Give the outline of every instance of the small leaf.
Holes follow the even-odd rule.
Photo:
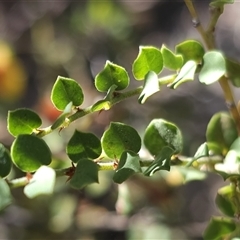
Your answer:
[[[183,64],[183,59],[182,55],[176,54],[175,54],[169,49],[164,45],[162,45],[161,52],[162,54],[164,67],[168,68],[172,70],[177,70],[181,68]]]
[[[64,110],[69,103],[72,102],[73,106],[78,106],[82,104],[84,99],[84,95],[83,94],[82,89],[78,83],[74,80],[69,78],[65,78],[60,76],[59,75],[52,89],[51,95],[51,99],[55,107],[60,110]]]
[[[203,237],[205,240],[209,240],[209,239],[213,240],[222,238],[226,235],[231,233],[232,232],[236,229],[236,225],[234,221],[228,218],[224,217],[212,217],[209,224],[204,232]]]
[[[181,84],[187,81],[193,81],[194,79],[195,72],[197,68],[197,65],[195,61],[189,60],[191,61],[186,62],[182,68],[181,69],[178,75],[175,80],[171,83],[170,87],[175,89]]]
[[[203,46],[198,42],[194,40],[188,40],[176,45],[176,53],[182,55],[184,59],[184,64],[189,61],[192,60],[196,62],[197,64],[201,64],[202,63],[202,59],[205,51],[204,50]]]
[[[8,113],[8,120],[7,118],[8,126],[8,131],[15,137],[20,134],[30,134],[36,129],[41,126],[42,122],[41,118],[33,111],[32,111],[28,109],[16,109],[18,110],[10,111]]]
[[[0,143],[0,177],[4,178],[5,177],[9,174],[12,166],[12,161],[8,150]]]
[[[93,112],[103,110],[109,110],[111,108],[111,104],[110,101],[106,100],[100,100],[94,104],[91,109],[92,111]]]
[[[0,179],[0,212],[5,208],[12,203],[12,197],[9,186],[8,185],[5,180],[4,181],[1,177]]]
[[[211,52],[207,52],[203,57],[203,66],[199,74],[199,81],[208,85],[213,83],[219,80],[226,72],[226,65],[224,57],[221,52],[215,51],[209,51]]]
[[[176,154],[181,152],[183,144],[182,141],[182,136],[181,132],[176,125],[173,124],[162,119],[155,119],[151,121],[151,122],[148,126],[145,131],[144,139],[144,143],[146,147],[153,156],[157,156],[161,152],[163,148],[167,146],[174,150],[175,155]]]
[[[95,86],[98,91],[103,92],[107,92],[112,85],[116,85],[117,86],[116,89],[117,91],[122,90],[128,87],[129,83],[129,77],[127,71],[122,67],[118,65],[114,64],[109,61],[107,61],[104,68],[95,78]]]
[[[112,122],[109,127],[104,133],[101,140],[102,144],[102,147],[104,151],[109,158],[120,158],[123,152],[128,150],[132,151],[136,153],[140,150],[141,146],[141,139],[136,130],[133,128],[129,126],[122,123],[114,122]]]
[[[158,75],[161,71],[163,67],[163,60],[162,55],[160,50],[154,47],[148,46],[142,47],[144,46],[140,46],[139,49],[139,53],[133,64],[132,70],[133,72],[133,74],[137,81],[138,80],[142,80],[144,79],[146,74],[150,71],[154,71]]]
[[[41,166],[43,165],[47,165],[51,163],[51,153],[49,148],[45,142],[45,141],[35,136],[29,135],[19,135],[14,141],[11,148],[11,153],[12,159],[15,165],[20,169],[25,172],[32,172],[36,170]]]
[[[141,104],[145,103],[146,100],[152,95],[160,90],[159,84],[158,77],[156,73],[152,71],[149,71],[145,77],[145,79],[143,89],[138,99]]]
[[[183,183],[186,183],[191,181],[202,180],[206,178],[207,176],[206,172],[201,171],[194,168],[187,167],[189,168],[183,167],[178,167],[178,169],[181,174],[183,178]]]
[[[56,177],[56,173],[52,168],[45,166],[41,166],[36,172],[33,176],[33,177],[30,181],[24,188],[24,193],[27,197],[31,199],[37,196],[42,195],[48,195],[53,193],[55,182]]]
[[[174,153],[174,150],[167,146],[165,147],[163,147],[155,159],[149,167],[144,171],[144,175],[148,176],[152,176],[155,172],[162,170],[164,170],[169,171],[170,169],[171,162],[171,158]]]
[[[236,208],[234,206],[232,202],[233,196],[233,190],[232,186],[228,185],[228,186],[223,187],[219,189],[216,197],[215,202],[218,207],[221,211],[222,213],[230,217],[234,217],[236,212]]]
[[[222,7],[226,4],[233,4],[234,2],[234,0],[212,0],[210,4],[208,4],[212,7]]]
[[[233,120],[227,112],[219,112],[213,116],[208,124],[206,134],[207,142],[209,143],[213,143],[218,146],[221,150],[222,148],[222,153],[224,156],[229,149],[231,145],[238,136],[237,129],[236,131],[236,126]],[[209,145],[209,149],[211,149],[210,146],[212,145]]]
[[[119,184],[125,181],[131,176],[135,173],[141,172],[140,161],[140,157],[135,153],[130,151],[126,151],[122,153],[118,166],[118,167],[113,177],[114,182],[119,183]]]
[[[82,159],[82,160],[78,162],[76,167],[75,172],[73,176],[70,181],[70,185],[74,188],[79,189],[81,189],[87,185],[91,184],[92,183],[98,183],[98,165],[94,162],[90,160],[86,159]]]
[[[74,134],[73,135],[69,141],[66,150],[68,155],[71,160],[76,163],[77,162],[82,159],[87,158],[94,159],[99,157],[102,151],[101,147],[101,143],[100,141],[94,134],[90,133],[85,133],[75,130]]]
[[[240,63],[233,61],[227,58],[225,58],[227,71],[227,75],[230,80],[235,87],[240,87]]]

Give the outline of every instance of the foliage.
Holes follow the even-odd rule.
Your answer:
[[[233,2],[229,1],[214,0],[210,4],[213,9],[209,27],[205,32],[199,22],[196,27],[202,36],[205,47],[200,42],[193,40],[187,40],[176,45],[175,51],[170,49],[164,44],[159,48],[152,46],[140,46],[138,54],[132,65],[132,74],[140,86],[134,89],[129,89],[130,75],[125,68],[109,61],[105,65],[95,78],[95,86],[97,91],[105,93],[105,97],[86,108],[81,108],[84,98],[84,93],[78,82],[72,79],[59,76],[52,88],[51,99],[54,107],[62,112],[52,125],[47,127],[41,127],[43,121],[38,114],[29,109],[21,108],[8,113],[7,121],[9,133],[15,138],[12,144],[10,153],[1,143],[0,148],[0,209],[3,209],[11,203],[12,199],[10,188],[24,186],[24,194],[29,198],[33,198],[39,195],[53,193],[56,176],[67,176],[71,187],[80,189],[93,183],[98,183],[98,173],[102,170],[113,170],[113,181],[119,185],[135,174],[142,174],[149,177],[160,171],[171,171],[172,165],[179,165],[179,170],[185,177],[186,181],[203,179],[203,174],[194,174],[204,167],[222,176],[224,180],[228,179],[231,184],[218,190],[216,197],[216,204],[225,217],[213,217],[204,233],[204,239],[222,239],[226,236],[233,236],[240,227],[235,218],[240,216],[240,194],[239,183],[240,179],[239,164],[240,155],[239,151],[240,117],[229,86],[230,82],[236,87],[240,87],[239,76],[240,64],[229,59],[220,51],[216,50],[214,40],[212,35],[218,18],[223,11],[224,5]],[[153,119],[146,127],[142,137],[134,127],[121,122],[111,122],[100,139],[92,133],[75,130],[66,145],[66,153],[72,166],[64,169],[55,169],[50,165],[54,157],[43,137],[57,130],[60,132],[68,127],[74,121],[92,113],[106,111],[110,109],[119,102],[138,95],[139,104],[145,104],[152,95],[162,90],[164,85],[174,90],[188,81],[193,81],[197,78],[200,83],[207,85],[219,82],[223,90],[226,103],[230,106],[229,113],[223,112],[216,113],[209,122],[206,131],[206,142],[201,144],[197,150],[195,155],[189,158],[181,156],[183,145],[183,139],[181,131],[175,124],[164,119]],[[12,163],[20,170],[27,173],[26,177],[19,179],[7,179],[12,167]],[[198,19],[192,2],[186,0],[185,2],[193,19]],[[146,149],[151,156],[149,160],[141,157],[140,149]],[[173,71],[168,76],[161,76],[163,69]],[[213,160],[215,156],[219,156],[218,161]]]

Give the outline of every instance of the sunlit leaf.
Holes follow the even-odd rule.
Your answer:
[[[209,51],[211,52],[207,52],[203,57],[203,66],[199,74],[199,81],[208,85],[213,83],[219,80],[226,72],[226,65],[224,57],[221,52],[215,51]]]
[[[195,61],[197,64],[201,64],[202,63],[202,59],[205,51],[204,50],[203,46],[198,41],[192,40],[188,40],[176,45],[176,52],[177,54],[181,54],[183,56],[184,62],[185,63],[191,60]]]
[[[12,162],[9,152],[3,145],[3,144],[0,143],[0,177],[4,178],[5,177],[9,174],[10,171],[12,166]]]
[[[82,159],[82,160],[78,162],[76,167],[75,172],[73,176],[70,181],[70,185],[74,188],[79,189],[81,189],[87,185],[91,184],[92,183],[98,183],[98,165],[94,162],[90,160],[86,159]]]
[[[151,122],[148,126],[145,131],[144,139],[144,143],[146,147],[153,156],[157,156],[161,151],[164,147],[169,147],[174,150],[174,153],[178,153],[181,152],[183,144],[181,131],[180,131],[176,125],[163,119],[155,119],[151,121]]]
[[[25,172],[31,172],[36,171],[39,167],[43,165],[47,165],[51,163],[51,152],[44,140],[32,135],[19,135],[14,141],[11,148],[11,153],[12,159],[15,165],[20,169]]]
[[[136,153],[129,151],[125,151],[121,156],[119,162],[118,167],[113,177],[114,182],[118,183],[122,183],[135,173],[141,172],[140,162],[140,158]]]
[[[109,127],[104,133],[101,140],[103,149],[107,156],[114,159],[115,157],[120,158],[123,152],[128,150],[132,151],[136,153],[140,150],[141,146],[141,139],[136,130],[130,126],[129,126],[125,124],[116,122],[112,122]]]
[[[188,81],[193,81],[194,79],[195,72],[197,68],[197,65],[195,61],[189,60],[191,61],[186,62],[175,79],[171,84],[170,87],[175,89],[181,84]]]
[[[66,150],[69,157],[73,162],[77,162],[82,159],[87,158],[94,159],[100,156],[101,152],[102,152],[100,140],[93,134],[91,133],[86,133],[75,130],[75,131],[68,143]]]
[[[133,64],[132,68],[133,74],[137,81],[138,80],[142,80],[144,79],[146,74],[150,71],[152,71],[158,74],[160,73],[163,67],[163,60],[162,55],[160,50],[154,47],[150,46],[140,46],[139,49],[139,53]]]
[[[33,177],[30,181],[24,188],[24,194],[29,198],[33,198],[40,195],[48,195],[53,193],[55,182],[56,175],[55,171],[51,168],[46,166],[41,166],[36,172],[33,176]]]
[[[41,126],[42,122],[41,118],[33,111],[28,109],[16,109],[18,110],[10,111],[8,112],[8,116],[7,120],[8,126],[8,131],[14,136],[16,136],[20,134],[31,134],[34,130]]]
[[[182,55],[178,54],[175,54],[169,49],[164,45],[162,45],[161,52],[162,54],[164,67],[168,68],[172,70],[177,70],[181,68],[183,64],[183,59]]]
[[[75,80],[59,76],[58,77],[52,89],[51,95],[51,99],[55,107],[60,110],[64,110],[69,103],[72,102],[73,106],[77,106],[81,105],[84,99],[84,95],[83,94],[82,89],[78,83]]]
[[[145,79],[143,89],[138,99],[141,104],[145,103],[146,100],[152,95],[160,90],[160,88],[157,74],[155,72],[151,71],[145,76]]]
[[[103,92],[107,92],[111,86],[115,85],[117,86],[116,89],[117,91],[122,90],[128,87],[129,83],[129,77],[127,71],[122,67],[109,61],[107,61],[105,65],[103,70],[95,77],[95,86],[98,91]]]

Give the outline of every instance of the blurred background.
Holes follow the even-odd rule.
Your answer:
[[[187,39],[201,40],[196,30],[192,27],[190,15],[182,1],[142,1],[136,0],[100,1],[73,1],[69,0],[55,1],[0,1],[0,140],[5,146],[10,147],[13,139],[7,131],[6,124],[7,111],[22,107],[28,107],[38,112],[42,118],[45,126],[49,126],[60,113],[53,108],[50,98],[51,89],[58,75],[75,79],[82,86],[85,96],[83,107],[91,105],[104,96],[94,88],[94,78],[108,60],[126,68],[131,78],[131,65],[138,53],[138,45],[153,45],[160,48],[164,44],[173,50],[175,45]],[[100,172],[100,184],[94,184],[80,191],[71,189],[66,182],[66,178],[58,178],[56,185],[55,194],[51,196],[43,196],[30,200],[24,196],[21,189],[13,189],[14,203],[0,214],[0,239],[86,239],[90,240],[107,239],[117,240],[134,239],[202,239],[201,235],[212,214],[221,214],[215,209],[214,201],[216,190],[223,182],[218,176],[210,174],[205,181],[193,181],[183,185],[181,176],[175,168],[169,173],[157,173],[152,179],[136,176],[119,186],[111,181],[112,173]],[[218,84],[206,87],[195,81],[183,85],[175,91],[166,88],[153,96],[143,105],[139,105],[136,98],[120,103],[109,111],[90,115],[77,121],[59,135],[56,131],[45,138],[53,153],[54,159],[54,167],[70,166],[70,162],[63,150],[75,129],[87,132],[91,131],[100,137],[110,121],[121,121],[134,127],[142,135],[145,128],[153,118],[164,118],[177,124],[184,134],[184,155],[193,155],[198,146],[205,141],[205,132],[208,121],[215,112],[226,109],[221,90]],[[240,46],[239,3],[227,6],[216,30],[216,38],[219,48],[228,56],[239,60]],[[209,1],[195,1],[202,22],[205,27],[208,21],[209,13],[208,7]],[[132,79],[130,89],[142,84]],[[24,176],[15,169],[12,177]]]

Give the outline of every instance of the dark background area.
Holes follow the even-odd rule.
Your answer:
[[[20,107],[28,107],[38,112],[44,121],[44,126],[50,125],[60,113],[53,108],[50,98],[51,89],[58,75],[74,78],[82,86],[85,96],[83,107],[91,105],[104,96],[94,88],[94,78],[108,60],[126,68],[131,76],[131,65],[138,53],[138,45],[153,45],[160,48],[163,43],[173,50],[175,45],[187,39],[201,40],[196,30],[192,27],[190,15],[182,1],[98,1],[0,1],[0,141],[9,148],[13,140],[6,128],[7,111]],[[218,176],[211,175],[204,181],[195,181],[181,186],[181,178],[174,168],[170,173],[159,173],[150,179],[136,176],[119,186],[111,182],[111,173],[100,172],[100,184],[94,184],[81,191],[71,189],[64,178],[58,178],[54,195],[38,197],[32,200],[27,199],[19,188],[12,191],[16,201],[0,214],[0,239],[122,239],[199,239],[212,214],[219,214],[214,205],[216,189],[222,182]],[[66,145],[74,130],[90,131],[100,136],[111,121],[121,121],[134,127],[142,134],[145,128],[153,118],[164,118],[177,124],[184,134],[184,155],[193,155],[198,146],[205,141],[205,132],[208,121],[215,112],[226,109],[220,87],[216,84],[207,87],[200,84],[196,81],[184,84],[175,91],[166,88],[152,97],[143,105],[139,105],[136,98],[130,99],[118,104],[112,110],[90,115],[77,121],[59,135],[56,131],[45,139],[49,145],[55,158],[67,165],[70,164],[64,151]],[[239,13],[239,3],[227,6],[216,30],[216,38],[219,48],[228,56],[239,59],[240,46]],[[209,1],[195,1],[202,23],[206,27],[209,15],[208,7]],[[10,177],[23,176],[15,168]],[[130,89],[142,84],[132,79]]]

